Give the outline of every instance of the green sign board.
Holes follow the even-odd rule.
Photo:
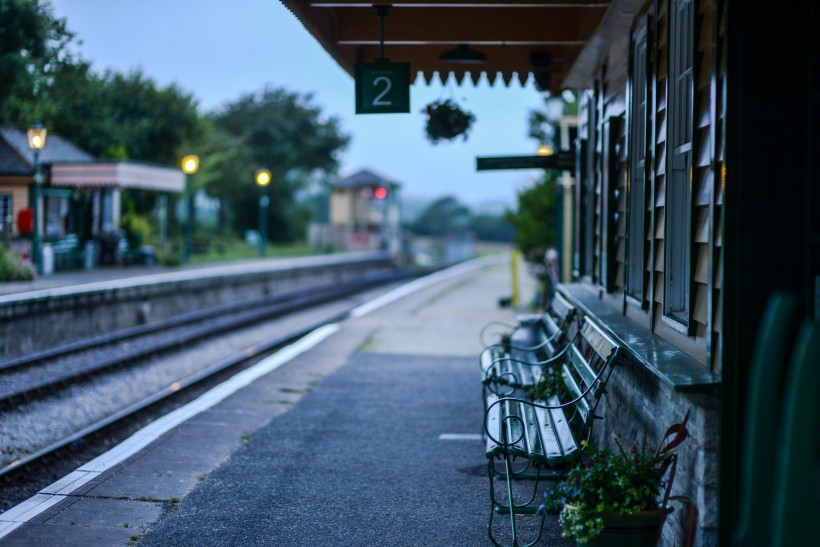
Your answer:
[[[356,63],[355,70],[356,114],[382,113],[410,113],[410,63],[392,63],[385,61],[371,63]]]
[[[564,171],[573,171],[575,168],[575,153],[572,151],[558,151],[557,153],[547,156],[536,155],[532,156],[476,157],[476,167],[477,171],[490,170],[531,169],[554,169]]]

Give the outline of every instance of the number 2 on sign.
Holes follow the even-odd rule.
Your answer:
[[[389,92],[392,86],[392,82],[388,77],[384,76],[380,76],[375,78],[373,82],[373,86],[378,86],[380,82],[384,82],[384,88],[374,99],[372,105],[375,106],[392,106],[392,101],[383,100],[384,96]]]

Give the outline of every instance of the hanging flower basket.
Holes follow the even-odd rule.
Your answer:
[[[425,127],[427,137],[434,145],[443,140],[448,141],[462,135],[466,141],[468,132],[476,117],[470,112],[462,110],[454,101],[449,100],[437,101],[428,104],[423,112],[427,114],[428,118]]]

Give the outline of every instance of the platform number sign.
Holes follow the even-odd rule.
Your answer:
[[[410,63],[400,63],[377,62],[375,63],[360,63],[355,66],[356,114],[383,113],[410,113]]]

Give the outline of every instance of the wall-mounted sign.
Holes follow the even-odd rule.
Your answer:
[[[374,63],[356,63],[355,70],[356,114],[380,113],[410,113],[410,63],[392,63],[385,61],[378,61]]]
[[[575,155],[574,151],[566,151],[562,150],[552,155],[546,156],[537,155],[527,156],[485,157],[476,157],[476,167],[477,171],[490,170],[529,169],[541,168],[539,169],[554,169],[564,171],[575,171]]]

